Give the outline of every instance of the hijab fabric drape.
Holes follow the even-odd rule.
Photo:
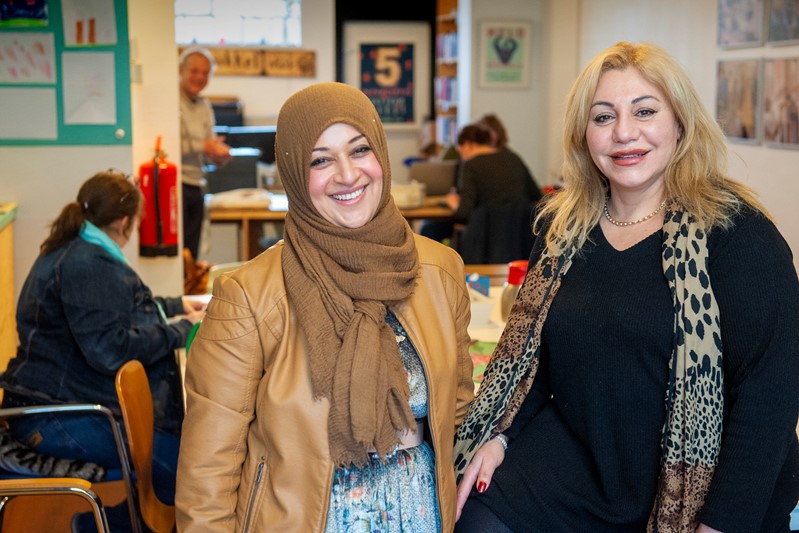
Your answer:
[[[409,404],[409,389],[394,333],[385,321],[386,307],[409,298],[415,286],[419,263],[411,229],[394,204],[390,194],[390,170],[384,132],[378,115],[370,100],[359,89],[340,83],[319,83],[300,91],[288,99],[281,109],[277,122],[276,155],[279,172],[289,200],[282,262],[287,293],[307,341],[307,354],[314,396],[329,400],[328,434],[331,456],[337,465],[364,465],[371,450],[383,457],[392,452],[399,442],[399,433],[414,430],[416,426]],[[373,219],[360,228],[343,228],[328,222],[314,208],[309,195],[308,180],[312,151],[321,133],[335,123],[348,123],[365,136],[383,170],[383,191],[378,211]]]
[[[714,472],[720,448],[723,410],[723,372],[719,313],[707,270],[708,250],[704,227],[673,202],[665,215],[663,230],[662,267],[671,291],[674,314],[674,331],[668,388],[665,395],[666,415],[661,441],[661,464],[658,488],[647,530],[651,532],[694,532]],[[539,364],[541,332],[551,304],[572,261],[575,250],[569,250],[561,256],[543,255],[527,276],[484,377],[478,394],[456,436],[455,457],[456,468],[460,476],[481,445],[511,425],[534,381]]]

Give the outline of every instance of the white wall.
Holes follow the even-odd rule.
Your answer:
[[[152,156],[156,136],[160,135],[169,160],[179,164],[179,138],[177,48],[174,39],[174,3],[160,0],[137,0],[129,2],[128,10],[133,84],[131,88],[133,146],[82,146],[0,147],[0,200],[18,203],[14,245],[14,275],[17,295],[38,253],[38,247],[47,235],[49,225],[64,205],[75,198],[80,184],[97,171],[112,167],[133,172]],[[303,0],[303,34],[307,48],[317,51],[317,77],[313,79],[301,78],[213,78],[207,90],[208,94],[242,94],[247,102],[247,110],[267,123],[269,117],[274,117],[285,99],[296,90],[316,81],[328,81],[334,79],[334,3],[327,0]],[[138,241],[135,237],[125,248],[126,257],[156,294],[177,294],[182,292],[182,258],[138,258]]]
[[[237,96],[244,104],[243,109],[247,125],[259,125],[274,124],[280,108],[285,100],[293,93],[313,83],[324,81],[333,81],[335,77],[335,22],[334,2],[327,0],[302,0],[302,48],[316,52],[316,78],[282,78],[235,76],[213,76],[204,92],[205,95]]]
[[[461,0],[460,26],[467,19],[476,32],[479,19],[523,19],[533,21],[532,81],[530,89],[513,91],[485,91],[470,82],[471,98],[467,121],[493,110],[507,123],[512,146],[524,157],[540,184],[553,183],[560,168],[563,106],[570,87],[580,69],[595,53],[619,40],[651,40],[667,48],[684,66],[694,80],[707,106],[714,110],[716,60],[724,58],[799,56],[799,46],[722,50],[716,47],[716,2],[685,0],[662,2],[647,0]],[[96,171],[110,167],[132,170],[150,157],[155,137],[160,134],[171,161],[178,161],[177,72],[176,57],[164,52],[174,50],[173,3],[156,0],[137,0],[129,5],[132,62],[140,64],[141,83],[132,85],[133,148],[116,146],[0,147],[0,200],[19,203],[15,232],[15,280],[18,292],[47,232],[47,226],[66,202],[75,197],[79,184]],[[303,33],[305,48],[317,51],[317,76],[313,79],[214,77],[206,94],[239,95],[244,102],[249,124],[273,123],[281,105],[290,94],[314,82],[334,80],[334,3],[328,0],[303,0]],[[795,176],[799,163],[799,151],[731,144],[730,173],[757,189],[795,253],[799,253],[799,219],[793,206],[799,195],[799,181]],[[157,292],[165,294],[180,291],[182,265],[178,259],[138,259],[135,241],[126,246],[126,252],[147,283]]]
[[[156,138],[161,135],[161,145],[166,154],[166,159],[175,164],[180,165],[180,134],[178,108],[177,48],[174,39],[174,3],[156,0],[129,0],[129,27],[132,73],[131,98],[133,133],[132,155],[134,164],[133,171],[137,173],[140,165],[153,157]],[[177,295],[183,293],[183,256],[171,257],[145,258],[138,256],[138,234],[125,248],[126,254],[133,267],[156,295]]]
[[[583,65],[598,52],[620,40],[638,41],[647,40],[664,47],[681,63],[695,83],[706,106],[715,114],[716,61],[722,59],[798,56],[799,46],[763,47],[728,50],[722,50],[716,46],[717,32],[717,2],[688,0],[672,0],[668,2],[617,0],[580,0],[577,33],[580,37],[579,52],[579,64]],[[730,175],[754,187],[758,191],[762,200],[776,220],[779,228],[794,252],[795,264],[799,265],[799,215],[795,206],[799,195],[799,180],[796,175],[799,164],[799,151],[778,149],[730,143]]]
[[[544,0],[473,0],[459,3],[459,83],[468,83],[460,95],[468,95],[459,103],[458,118],[459,127],[477,119],[485,113],[494,112],[504,123],[508,132],[509,144],[526,162],[540,186],[555,180],[556,170],[548,168],[547,159],[549,135],[547,126],[552,119],[552,110],[549,105],[549,77],[553,63],[550,55],[552,48],[549,42],[552,32],[549,16],[552,4],[561,3]],[[530,82],[527,88],[510,89],[481,88],[478,82],[479,68],[479,37],[480,23],[485,20],[500,20],[529,21],[532,25],[530,59]]]
[[[274,78],[231,76],[214,76],[203,94],[218,96],[237,96],[243,103],[245,125],[258,125],[275,124],[280,108],[286,99],[295,92],[313,83],[335,80],[335,22],[334,2],[326,0],[303,0],[302,10],[303,18],[303,49],[313,50],[316,54],[316,78]],[[419,147],[419,129],[387,127],[386,131],[389,148],[389,158],[393,174],[397,178],[405,177],[406,170],[401,162],[407,157],[417,155]],[[407,40],[420,44],[416,48],[420,78],[416,81],[422,86],[429,85],[429,34],[424,31],[420,37],[411,22],[413,32]],[[400,24],[385,24],[362,37],[369,38],[385,29],[383,36],[390,41],[396,40],[397,28]],[[429,109],[429,92],[420,90],[418,105],[422,109]]]

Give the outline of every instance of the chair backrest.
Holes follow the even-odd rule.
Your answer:
[[[459,251],[465,264],[488,264],[507,263],[515,260],[528,259],[534,242],[531,218],[534,202],[518,202],[505,205],[483,205],[475,209],[470,217],[459,243]]]
[[[109,533],[110,530],[105,511],[99,497],[94,491],[91,482],[77,478],[34,478],[30,479],[23,478],[19,479],[6,479],[0,480],[0,497],[7,499],[17,496],[42,496],[46,495],[79,496],[89,503],[91,507],[97,530],[102,533]],[[0,502],[0,511],[4,510],[6,501]]]
[[[206,290],[207,294],[212,294],[214,281],[220,274],[233,271],[243,265],[245,261],[235,261],[231,262],[218,264],[211,266],[207,282],[207,288]]]
[[[87,482],[123,480],[128,501],[136,502],[137,498],[128,459],[128,449],[118,422],[109,408],[96,404],[69,404],[47,405],[37,405],[0,408],[0,422],[23,417],[40,415],[55,416],[70,416],[75,415],[101,417],[109,424],[116,446],[120,462],[119,470],[107,470],[91,463],[56,458],[41,454],[16,440],[9,432],[0,432],[0,486],[3,492],[0,496],[9,497],[13,494],[54,494],[64,491],[76,491],[85,499],[92,499],[97,495],[81,492],[86,486],[77,477]],[[128,505],[132,532],[141,533],[142,529],[137,505]],[[96,504],[92,503],[98,530],[107,531],[107,523],[98,498]],[[31,516],[23,519],[27,526],[31,526]],[[69,507],[65,506],[58,511],[70,511]],[[0,510],[4,502],[0,498]]]
[[[152,480],[152,465],[154,424],[151,392],[145,370],[140,361],[132,360],[121,367],[116,376],[116,388],[126,430],[131,457],[137,479],[136,483],[141,515],[148,527],[156,533],[169,533],[175,528],[175,507],[162,503],[156,496]]]

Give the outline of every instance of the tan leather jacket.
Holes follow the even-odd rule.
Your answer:
[[[305,352],[305,342],[286,295],[281,265],[282,243],[215,282],[214,295],[188,358],[186,383],[187,403],[178,468],[176,504],[178,531],[307,532],[324,531],[334,466],[329,455],[327,435],[328,401],[313,399]],[[427,375],[429,391],[429,430],[436,455],[437,485],[444,533],[453,531],[456,500],[452,453],[455,432],[473,395],[472,366],[468,352],[470,307],[461,258],[450,249],[423,237],[415,236],[421,266],[417,286],[409,300],[392,308],[420,355]]]

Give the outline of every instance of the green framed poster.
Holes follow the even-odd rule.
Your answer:
[[[0,118],[0,145],[131,145],[130,57],[126,0],[8,0],[0,8]]]

